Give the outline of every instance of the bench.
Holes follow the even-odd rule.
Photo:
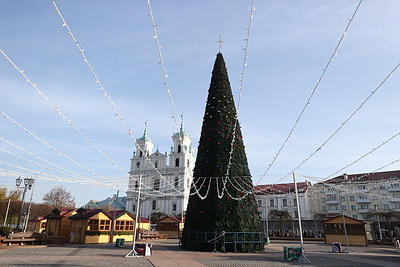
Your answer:
[[[6,244],[9,246],[13,244],[25,245],[26,244],[46,244],[48,240],[48,238],[47,234],[38,233],[29,231],[31,232],[23,232],[11,234],[6,238],[2,240],[2,243]]]
[[[158,231],[143,231],[140,235],[140,239],[146,240],[149,239],[158,239],[160,235],[159,235]]]

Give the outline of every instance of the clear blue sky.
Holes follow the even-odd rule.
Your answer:
[[[39,175],[33,200],[40,202],[43,194],[56,185],[62,185],[75,196],[79,206],[92,199],[104,199],[120,190],[120,195],[125,195],[130,161],[134,147],[133,140],[121,124],[66,31],[51,1],[0,1],[0,48],[29,78],[58,109],[87,137],[122,169],[117,168],[97,152],[55,111],[4,57],[0,54],[0,110],[48,143],[86,168],[81,168],[55,153],[5,118],[0,119],[0,137],[80,176],[74,178],[46,168],[40,165],[50,166],[0,140],[0,185],[14,189],[15,175],[30,175],[36,172],[53,174],[53,178],[45,179]],[[266,170],[290,131],[322,73],[359,0],[267,1],[256,0],[248,52],[248,65],[245,72],[239,115],[250,167],[256,183]],[[60,0],[56,3],[119,112],[136,138],[142,135],[145,121],[148,120],[148,133],[160,151],[170,151],[172,133],[176,130],[159,60],[146,1]],[[360,8],[314,96],[290,139],[261,183],[274,183],[293,169],[318,148],[357,108],[394,68],[400,59],[400,38],[398,33],[400,1],[364,1]],[[184,114],[186,131],[191,134],[196,149],[213,65],[218,49],[218,37],[221,33],[224,40],[222,51],[227,65],[234,96],[238,99],[240,73],[243,65],[245,40],[251,5],[251,0],[189,1],[155,1],[151,1],[163,55],[176,116]],[[343,128],[338,134],[296,172],[315,177],[325,178],[344,167],[397,133],[400,110],[398,89],[399,73],[395,72]],[[393,140],[362,160],[340,172],[355,173],[373,171],[399,158],[399,140]],[[103,180],[87,171],[87,168],[121,186],[96,186],[94,181],[84,186],[80,177],[88,177],[95,181]],[[10,153],[41,163],[39,166],[14,156]],[[399,170],[399,164],[394,164],[382,170]],[[61,182],[67,177],[71,178],[71,183]],[[291,182],[289,176],[284,182]]]

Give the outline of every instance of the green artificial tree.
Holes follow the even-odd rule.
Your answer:
[[[182,235],[182,247],[191,250],[211,250],[215,248],[220,251],[253,251],[263,249],[265,243],[244,243],[233,246],[223,245],[224,233],[233,232],[259,233],[263,231],[256,201],[253,192],[253,187],[239,123],[225,63],[222,54],[218,53],[214,64],[202,128],[194,171],[194,177],[188,205],[184,229]],[[239,238],[249,240],[251,235],[240,235]],[[218,242],[214,242],[214,237],[219,237]],[[201,232],[214,233],[207,234]]]

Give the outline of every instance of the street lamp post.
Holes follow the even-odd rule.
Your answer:
[[[34,181],[34,179],[30,178],[26,178],[23,180],[24,182],[24,186],[20,186],[22,182],[22,179],[20,177],[16,179],[16,187],[19,188],[24,188],[22,196],[20,212],[18,218],[16,229],[19,230],[20,228],[20,224],[23,211],[23,208],[26,191],[31,189],[33,185]]]

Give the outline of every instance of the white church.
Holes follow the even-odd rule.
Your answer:
[[[195,155],[194,150],[191,145],[192,139],[184,130],[183,119],[181,125],[179,132],[172,135],[173,145],[169,154],[165,153],[161,153],[157,150],[153,153],[154,144],[147,134],[147,128],[146,126],[142,137],[137,139],[137,146],[132,158],[131,162],[129,182],[127,194],[126,209],[134,214],[136,213],[138,193],[139,191],[139,181],[141,180],[139,204],[139,216],[148,218],[154,213],[164,213],[170,216],[176,216],[185,213],[189,197],[190,188],[193,178],[193,172],[195,161]]]

